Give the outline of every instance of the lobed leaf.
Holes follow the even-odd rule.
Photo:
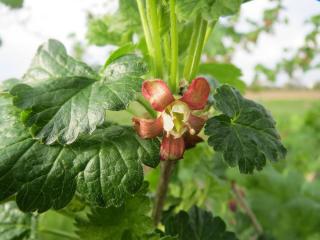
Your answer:
[[[11,105],[11,96],[1,94],[0,99],[0,139],[0,201],[16,194],[16,200],[20,209],[24,211],[36,211],[43,212],[51,208],[60,209],[66,206],[71,200],[76,190],[83,195],[86,201],[94,205],[104,207],[121,205],[128,195],[133,194],[139,190],[143,182],[143,172],[142,163],[155,168],[159,162],[159,143],[158,139],[148,140],[141,140],[132,128],[120,126],[111,126],[99,129],[90,136],[82,136],[77,143],[67,146],[55,145],[49,146],[42,144],[30,136],[19,119],[20,111]]]
[[[209,21],[217,21],[220,17],[232,15],[237,13],[240,9],[241,3],[242,5],[242,0],[181,0],[177,2],[177,15],[180,20],[189,21],[199,15],[200,15],[205,19]]]
[[[81,77],[95,80],[99,79],[99,77],[94,70],[84,63],[76,60],[68,55],[66,50],[63,44],[55,39],[50,39],[38,48],[36,55],[35,55],[29,68],[23,77],[23,82],[33,87],[43,84],[43,83],[53,79],[60,79],[72,77]]]
[[[139,77],[146,72],[146,67],[142,59],[134,55],[126,55],[116,59],[108,65],[105,71],[103,79],[99,79],[95,72],[83,63],[77,61],[67,55],[62,44],[54,40],[49,40],[47,43],[40,47],[31,67],[24,77],[25,82],[32,85],[20,84],[16,86],[11,90],[11,94],[15,96],[14,103],[18,108],[25,110],[29,112],[25,118],[25,122],[28,127],[32,127],[32,132],[35,138],[51,145],[57,141],[63,144],[72,144],[82,133],[91,133],[105,121],[105,110],[111,110],[116,111],[126,109],[130,101],[135,99],[136,95],[141,89],[142,79]]]
[[[225,160],[231,167],[238,165],[241,173],[252,173],[254,169],[261,170],[266,164],[266,158],[274,162],[284,158],[286,154],[286,149],[282,144],[278,133],[275,127],[275,122],[269,112],[261,105],[250,100],[243,98],[237,90],[227,85],[221,85],[214,96],[216,108],[223,113],[208,120],[205,129],[205,134],[209,136],[208,143],[213,147],[215,151],[222,152]]]
[[[226,225],[223,220],[219,217],[215,217],[209,212],[201,209],[196,206],[193,206],[188,213],[184,211],[181,211],[177,214],[168,218],[165,222],[165,234],[172,236],[177,236],[177,239],[182,240],[237,240],[235,234],[226,230]]]
[[[241,80],[242,74],[241,70],[234,65],[233,64],[215,63],[204,63],[199,66],[199,73],[202,74],[206,74],[211,76],[220,83],[223,84],[229,84],[238,89],[242,92],[244,91],[246,87],[245,83]]]

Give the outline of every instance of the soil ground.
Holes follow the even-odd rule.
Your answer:
[[[258,100],[262,100],[266,101],[271,100],[315,100],[319,99],[320,101],[320,91],[308,90],[271,90],[267,91],[259,91],[255,92],[251,91],[246,92],[246,97],[250,99]]]

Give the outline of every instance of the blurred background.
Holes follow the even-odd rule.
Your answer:
[[[242,70],[244,83],[272,86],[283,86],[287,85],[312,88],[320,81],[319,74],[319,60],[316,55],[319,49],[316,41],[320,19],[317,15],[320,10],[320,3],[315,0],[298,1],[290,0],[256,0],[243,5],[241,14],[235,17],[222,19],[221,23],[218,27],[207,47],[206,56],[211,60],[216,60],[224,62],[232,62]],[[27,68],[38,46],[49,38],[58,39],[66,45],[68,50],[91,64],[100,64],[108,55],[111,47],[101,47],[102,42],[93,41],[89,32],[89,41],[86,37],[88,21],[92,18],[114,12],[117,8],[118,1],[112,0],[105,1],[93,0],[78,0],[76,5],[72,0],[41,1],[33,0],[25,0],[22,8],[11,9],[4,5],[0,5],[0,33],[2,45],[0,49],[0,80],[12,77],[20,77]],[[92,46],[92,43],[100,45],[100,47]],[[19,4],[19,0],[14,0]]]
[[[252,213],[267,234],[264,239],[297,240],[320,240],[320,59],[319,55],[320,17],[320,2],[316,0],[254,0],[243,5],[239,15],[222,19],[210,37],[203,56],[203,62],[228,64],[230,71],[219,76],[245,92],[247,97],[263,103],[273,114],[288,152],[287,160],[269,166],[261,172],[251,176],[240,175],[237,169],[227,169],[218,153],[213,155],[210,148],[201,144],[196,148],[188,152],[181,164],[171,190],[172,205],[183,196],[183,207],[187,209],[194,204],[210,209],[216,214],[228,219],[228,223],[243,240],[250,239],[255,228],[252,224]],[[101,65],[115,47],[109,38],[115,33],[104,24],[108,20],[103,16],[107,13],[112,14],[117,8],[117,1],[109,0],[79,0],[75,1],[69,0],[25,0],[22,7],[20,0],[15,0],[16,5],[9,7],[0,3],[0,81],[13,77],[20,78],[26,70],[39,45],[49,38],[58,39],[66,45],[68,52],[92,65]],[[48,212],[47,226],[57,225],[58,215]],[[148,176],[152,188],[155,188],[157,177],[155,173]],[[239,203],[239,198],[248,203],[249,210]],[[179,188],[183,182],[184,186],[183,194]],[[60,218],[60,225],[67,220]],[[199,176],[198,180],[193,179],[195,175]],[[212,166],[212,154],[215,160]]]

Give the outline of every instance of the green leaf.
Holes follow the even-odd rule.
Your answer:
[[[135,240],[141,239],[144,235],[152,232],[153,228],[152,219],[148,215],[151,209],[150,206],[150,201],[148,197],[138,194],[137,196],[130,198],[119,208],[112,207],[105,209],[93,209],[87,220],[77,220],[76,226],[77,226],[80,239],[87,240],[87,239],[94,240],[106,240],[113,239],[111,240],[137,239]]]
[[[17,8],[21,8],[23,5],[23,0],[0,0],[0,3],[2,3],[6,5],[11,8],[15,9]]]
[[[112,82],[118,81],[123,79],[129,82],[128,84],[133,81],[136,80],[141,80],[139,77],[145,73],[146,73],[147,69],[146,65],[143,60],[139,57],[133,54],[129,54],[116,57],[118,56],[116,55],[124,54],[120,52],[116,52],[114,56],[110,56],[115,59],[112,62],[111,60],[107,62],[107,66],[103,72],[104,78],[107,81],[114,81]]]
[[[241,70],[234,65],[233,64],[213,63],[204,63],[206,64],[201,64],[199,67],[199,73],[202,74],[207,74],[211,76],[220,83],[223,84],[229,84],[236,88],[242,92],[244,92],[244,91],[246,87],[245,83],[241,80],[242,74]]]
[[[196,206],[193,206],[188,213],[184,211],[181,211],[177,214],[168,218],[165,223],[165,234],[173,236],[177,236],[179,240],[235,240],[237,239],[234,233],[226,231],[226,225],[223,220],[219,217],[215,217],[209,212],[201,209]]]
[[[181,0],[177,2],[177,15],[180,20],[190,21],[190,19],[194,19],[197,15],[201,15],[205,19],[209,21],[216,21],[222,16],[226,16],[236,14],[239,10],[243,0]]]
[[[205,128],[205,132],[209,137],[208,141],[215,151],[222,152],[225,160],[232,167],[238,165],[241,173],[252,173],[255,169],[260,170],[266,165],[266,158],[274,162],[284,158],[286,154],[286,150],[280,141],[280,137],[275,127],[275,122],[270,114],[262,105],[258,104],[253,101],[243,98],[237,90],[227,85],[224,85],[218,88],[214,96],[216,108],[223,113],[208,120]]]
[[[0,232],[1,240],[25,240],[29,239],[31,231],[31,227],[32,215],[30,214],[25,214],[18,210],[15,203],[13,202],[9,202],[2,205],[0,205]]]
[[[67,146],[54,145],[50,146],[45,145],[31,138],[19,119],[19,111],[11,105],[11,97],[2,94],[0,98],[0,139],[0,201],[17,193],[16,200],[20,209],[24,211],[36,211],[43,212],[51,208],[60,209],[66,206],[71,200],[76,190],[83,195],[86,201],[92,204],[104,207],[113,205],[117,206],[121,205],[127,196],[133,194],[139,190],[143,182],[143,172],[142,163],[154,168],[159,162],[159,143],[158,139],[148,140],[143,140],[139,138],[131,127],[111,126],[96,130],[94,134],[81,137],[77,143]]]
[[[212,3],[211,8],[207,16],[208,19],[218,20],[220,16],[227,16],[235,14],[240,10],[240,7],[242,3],[242,0],[215,0],[213,4]]]
[[[118,16],[105,15],[105,16],[97,18],[93,18],[89,19],[88,24],[88,30],[86,36],[89,42],[90,43],[99,46],[103,46],[108,44],[119,45],[131,42],[132,32],[125,29],[125,25],[123,25]],[[115,25],[118,27],[119,31],[114,31],[111,26]],[[127,31],[123,35],[124,31]]]
[[[1,82],[0,87],[0,92],[9,92],[12,88],[13,87],[17,84],[21,82],[19,79],[11,78],[6,80],[5,80]]]
[[[109,65],[114,61],[123,56],[132,53],[135,49],[135,45],[134,45],[130,43],[119,48],[112,53],[110,55],[106,61],[104,65],[104,69],[105,68]]]
[[[287,240],[298,239],[319,239],[317,238],[309,238],[313,235],[319,233],[320,223],[320,183],[319,179],[314,179],[311,183],[306,179],[304,174],[300,173],[293,169],[288,168],[284,171],[280,172],[268,165],[262,172],[244,178],[239,174],[232,174],[232,178],[240,185],[246,188],[246,198],[256,216],[264,229],[273,235],[275,239]],[[279,224],[274,224],[275,221]]]
[[[134,33],[141,35],[142,31],[140,20],[139,12],[137,7],[136,0],[119,0],[119,7],[117,12],[111,15],[107,15],[100,17],[90,18],[88,22],[88,28],[87,37],[89,42],[96,45],[101,46],[105,45],[110,44],[118,46],[124,45],[128,43],[132,43]]]
[[[37,52],[32,61],[31,65],[27,71],[23,78],[23,82],[34,87],[43,84],[43,83],[53,79],[62,79],[72,77],[80,77],[92,79],[97,79],[99,78],[95,71],[94,71],[86,64],[76,60],[68,55],[65,48],[62,43],[54,39],[50,39],[38,48]]]
[[[36,56],[30,69],[24,79],[31,83],[32,87],[24,84],[17,85],[11,90],[11,94],[15,96],[14,103],[17,107],[30,112],[26,117],[25,122],[28,127],[32,127],[32,132],[35,138],[41,140],[47,144],[51,144],[57,141],[64,144],[71,144],[83,133],[92,133],[96,128],[104,122],[106,110],[116,111],[126,109],[130,101],[135,99],[137,92],[141,91],[142,79],[139,77],[146,72],[146,67],[142,59],[134,55],[128,55],[118,58],[109,64],[105,71],[103,79],[99,80],[94,72],[86,65],[77,61],[66,55],[62,44],[54,40],[49,40],[49,42],[41,47]]]

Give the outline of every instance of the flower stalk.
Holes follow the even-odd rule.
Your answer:
[[[155,202],[152,215],[155,227],[156,226],[157,226],[161,220],[162,212],[167,194],[172,173],[176,164],[176,161],[165,161],[161,163],[161,175],[157,189],[156,195],[155,198]]]

